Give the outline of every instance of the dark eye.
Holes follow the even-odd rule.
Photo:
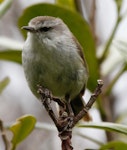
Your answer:
[[[46,32],[50,30],[52,28],[50,27],[43,27],[39,29],[39,31],[44,32]]]

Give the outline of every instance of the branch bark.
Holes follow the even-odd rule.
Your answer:
[[[41,101],[47,111],[49,115],[53,121],[58,131],[58,134],[61,140],[61,146],[62,150],[73,150],[72,143],[71,144],[72,132],[72,128],[76,125],[78,121],[84,117],[92,106],[101,92],[101,89],[103,85],[103,81],[101,80],[97,80],[98,84],[94,92],[91,96],[90,99],[84,108],[80,111],[78,115],[73,117],[69,116],[68,115],[68,111],[67,113],[65,109],[64,115],[61,116],[61,115],[57,117],[53,110],[53,109],[50,104],[51,101],[54,101],[49,90],[44,88],[40,86],[38,88],[38,93],[39,93],[41,97]],[[59,102],[58,105],[60,104]],[[60,106],[61,108],[61,105]]]

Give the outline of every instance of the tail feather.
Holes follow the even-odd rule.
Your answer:
[[[82,97],[79,95],[72,100],[71,101],[71,106],[75,116],[84,108],[85,104],[85,102],[84,102]],[[91,121],[92,119],[89,113],[88,113],[82,118],[86,121]]]

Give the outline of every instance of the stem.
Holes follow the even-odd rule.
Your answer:
[[[72,131],[63,131],[65,132],[61,132],[63,133],[59,135],[59,136],[61,140],[61,146],[62,150],[73,150],[72,144],[71,141],[72,135]]]
[[[50,93],[47,89],[44,89],[40,86],[38,89],[38,93],[39,93],[41,97],[41,101],[49,115],[55,124],[58,130],[59,126],[58,121],[54,112],[53,111],[53,110],[50,105],[51,98]]]
[[[40,94],[41,98],[41,101],[47,111],[49,115],[53,121],[58,131],[59,136],[61,140],[61,146],[62,150],[73,150],[72,143],[71,144],[72,133],[72,129],[80,119],[81,119],[86,115],[88,111],[92,106],[101,92],[101,89],[103,85],[103,81],[102,80],[98,80],[98,84],[94,92],[91,96],[89,101],[87,103],[85,107],[81,110],[77,116],[73,116],[69,114],[69,111],[63,107],[62,114],[61,114],[57,117],[53,110],[53,109],[50,104],[51,101],[53,101],[53,97],[52,97],[50,92],[49,90],[44,88],[40,86],[38,86],[38,91],[36,91]],[[70,103],[68,103],[69,107],[71,107]],[[57,104],[61,107],[60,103]]]
[[[92,33],[94,38],[95,43],[97,46],[98,42],[98,38],[96,34],[96,0],[93,0],[91,8],[91,11],[89,19],[90,24]]]
[[[53,121],[58,131],[59,136],[61,140],[61,146],[62,150],[73,150],[73,148],[71,144],[72,130],[72,128],[70,128],[68,122],[69,122],[68,119],[68,114],[65,119],[65,117],[59,117],[58,119],[52,108],[50,105],[50,101],[54,99],[51,96],[51,94],[49,90],[41,87],[42,86],[37,86],[39,87],[38,89],[38,93],[39,93],[41,97],[41,101],[47,111],[49,115]]]
[[[102,121],[103,119],[104,118],[106,117],[106,113],[103,107],[102,103],[102,99],[100,98],[103,96],[99,97],[98,96],[97,105],[97,106],[101,116]]]
[[[11,150],[15,150],[16,149],[16,145],[13,144]]]
[[[117,74],[112,81],[107,87],[106,85],[106,88],[103,93],[101,97],[102,101],[99,101],[99,105],[100,103],[99,107],[101,111],[100,110],[101,116],[103,121],[107,121],[110,122],[114,121],[113,106],[112,108],[113,104],[113,100],[110,94],[111,91],[113,87],[119,78],[124,72],[127,68],[127,65],[124,65],[122,68]],[[106,133],[108,142],[109,141],[111,141],[115,139],[115,137],[113,133],[107,132]]]
[[[82,7],[81,0],[74,0],[76,9],[83,17],[83,12]]]
[[[72,125],[73,128],[76,124],[77,124],[79,120],[83,118],[88,112],[90,108],[91,108],[94,103],[99,95],[100,95],[103,84],[103,81],[102,80],[98,80],[98,84],[94,92],[91,96],[89,100],[86,104],[84,108],[82,108],[84,109],[80,111],[78,115],[74,117],[74,121]]]
[[[4,130],[3,123],[0,119],[0,129],[2,134],[2,138],[5,146],[5,150],[9,150],[9,143]]]
[[[102,63],[105,58],[106,58],[109,51],[109,48],[115,35],[117,29],[122,18],[119,16],[118,15],[117,20],[115,26],[109,39],[105,47],[103,54],[99,60],[100,63]]]
[[[104,92],[105,95],[110,95],[108,94],[112,91],[111,90],[119,78],[124,72],[127,68],[127,65],[125,65],[118,73],[114,78],[110,84],[109,85]]]

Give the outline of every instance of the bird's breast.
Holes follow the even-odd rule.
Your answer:
[[[85,76],[86,72],[86,70],[80,59],[80,57],[76,54],[70,53],[66,51],[56,50],[55,48],[49,49],[44,48],[39,50],[37,49],[32,49],[32,46],[30,51],[23,51],[23,64],[26,77],[26,78],[31,89],[33,93],[37,96],[37,85],[40,85],[50,90],[54,96],[60,97],[64,97],[66,94],[70,94],[71,98],[77,95],[82,89],[87,80],[87,76]]]

